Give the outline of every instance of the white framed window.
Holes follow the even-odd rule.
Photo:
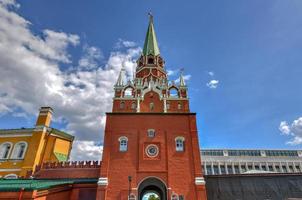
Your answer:
[[[136,103],[134,102],[132,102],[131,107],[132,110],[135,110],[136,108]]]
[[[119,138],[119,143],[120,143],[119,147],[119,151],[123,152],[127,151],[128,147],[128,138],[124,136],[123,136]]]
[[[124,92],[124,96],[127,97],[132,97],[133,95],[133,89],[130,87],[128,87]]]
[[[150,107],[150,111],[153,111],[154,109],[154,103],[152,101],[149,106]]]
[[[170,103],[168,102],[167,101],[166,106],[167,110],[171,109],[170,108]]]
[[[180,102],[178,102],[178,110],[181,110],[182,108],[182,106]]]
[[[175,140],[176,151],[180,152],[184,151],[184,144],[185,138],[183,137],[176,137]]]
[[[174,193],[173,195],[172,193],[171,200],[179,200],[178,195]]]
[[[14,145],[14,147],[11,157],[13,159],[24,159],[25,154],[27,149],[27,142],[21,141],[23,142],[19,142]]]
[[[151,138],[155,137],[155,130],[153,129],[148,129],[147,134],[147,136]]]
[[[130,200],[136,200],[136,196],[134,194],[130,194],[129,199]]]
[[[125,107],[125,102],[121,101],[123,102],[120,102],[120,109],[124,109]]]
[[[12,143],[10,142],[6,142],[0,145],[0,159],[8,159],[9,156],[12,148]]]

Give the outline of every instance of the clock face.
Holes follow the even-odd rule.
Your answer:
[[[146,148],[146,150],[145,150],[148,157],[155,157],[157,156],[159,152],[159,147],[158,149],[157,145],[151,144],[152,145],[148,145]]]

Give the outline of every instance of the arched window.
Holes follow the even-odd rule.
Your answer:
[[[10,153],[12,148],[12,143],[6,142],[2,144],[1,143],[0,150],[0,159],[8,159]]]
[[[178,152],[184,151],[184,141],[185,141],[184,137],[177,137],[175,140],[176,151],[180,151]]]
[[[178,90],[174,88],[171,88],[169,91],[170,97],[178,97]]]
[[[19,177],[15,174],[8,174],[4,176],[4,179],[16,179]]]
[[[178,195],[174,193],[173,195],[172,193],[171,200],[179,200]]]
[[[120,146],[119,144],[119,149],[122,153],[123,152],[127,151],[128,143],[128,138],[124,136],[123,136],[119,138]]]
[[[153,129],[148,129],[147,133],[148,137],[152,137],[150,138],[155,137],[155,130]]]
[[[167,110],[171,109],[170,108],[170,103],[168,102],[167,101],[166,106]]]
[[[134,194],[130,194],[129,200],[136,200],[136,196]]]
[[[150,104],[150,111],[153,111],[154,109],[154,103],[152,101]]]
[[[17,142],[19,143],[15,144],[11,158],[14,159],[23,159],[25,155],[27,147],[27,143],[25,142]]]
[[[178,110],[181,110],[182,109],[182,105],[179,101],[178,103]]]
[[[132,102],[131,107],[131,109],[135,110],[136,108],[136,103],[134,102]]]
[[[124,92],[124,96],[127,97],[132,97],[133,95],[133,89],[130,87],[128,87]]]
[[[148,58],[148,64],[154,64],[154,59],[152,58]]]
[[[124,109],[125,107],[125,102],[121,101],[123,102],[120,102],[120,109]]]

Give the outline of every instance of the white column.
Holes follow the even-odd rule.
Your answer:
[[[239,163],[239,171],[241,175],[243,172],[241,167],[241,163],[239,161],[238,165]]]
[[[275,165],[275,162],[273,162],[273,171],[276,172],[277,172]]]
[[[140,112],[140,98],[138,96],[137,101],[137,112]]]
[[[232,168],[233,174],[235,174],[234,163],[232,161]]]
[[[228,166],[227,168],[228,164],[226,161],[224,166],[225,168],[226,174],[230,174],[228,172]]]
[[[218,161],[218,169],[220,175],[221,173],[220,163]]]
[[[290,172],[289,166],[287,161],[286,164],[287,172]]]
[[[211,166],[212,174],[214,175],[215,174],[213,164],[213,162],[211,162]]]
[[[207,165],[205,161],[204,163],[204,171],[205,175],[207,175],[207,171],[206,166]]]
[[[296,166],[294,162],[292,162],[293,166],[293,169],[296,174],[297,171]]]
[[[168,112],[167,111],[167,109],[166,98],[164,96],[164,113]]]

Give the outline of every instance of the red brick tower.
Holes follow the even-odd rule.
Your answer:
[[[102,163],[98,185],[97,199],[116,200],[126,200],[130,194],[130,200],[145,200],[144,196],[152,193],[164,200],[168,199],[177,200],[206,200],[205,185],[202,172],[195,113],[191,113],[189,109],[189,100],[187,94],[187,87],[181,73],[179,83],[169,82],[167,78],[167,73],[164,68],[165,63],[160,54],[154,29],[152,15],[150,20],[142,54],[137,62],[136,74],[133,81],[124,82],[124,69],[122,68],[115,86],[115,96],[113,100],[113,109],[111,113],[107,113]]]

